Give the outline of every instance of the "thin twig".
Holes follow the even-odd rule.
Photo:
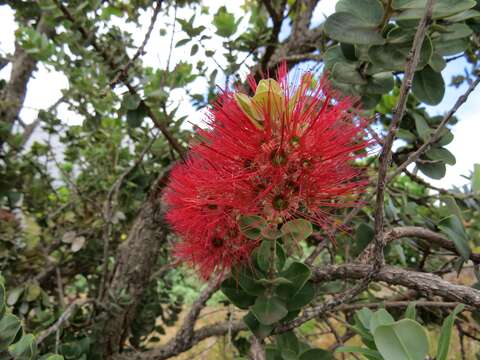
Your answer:
[[[144,54],[145,47],[149,40],[157,18],[160,11],[163,0],[156,0],[156,6],[153,12],[148,29],[145,35],[144,39],[142,43],[134,55],[127,63],[117,74],[114,79],[110,83],[110,87],[113,88],[122,78],[126,78],[128,74],[128,70],[139,57]]]
[[[92,299],[80,299],[82,300],[77,300],[72,303],[68,306],[64,312],[54,324],[45,330],[40,333],[37,337],[37,344],[41,343],[49,336],[54,333],[58,331],[65,322],[68,321],[71,316],[75,313],[76,309],[85,305],[93,301]]]
[[[376,191],[374,234],[375,249],[372,255],[373,259],[372,273],[360,284],[359,288],[365,287],[370,282],[374,275],[380,270],[384,263],[384,255],[383,251],[385,244],[383,229],[384,223],[384,199],[387,177],[387,172],[391,162],[392,154],[392,147],[398,130],[398,126],[405,112],[408,97],[412,84],[413,77],[420,58],[421,49],[426,35],[427,28],[431,20],[435,0],[428,0],[425,8],[425,12],[418,26],[414,39],[413,44],[406,63],[403,80],[397,105],[393,111],[393,118],[387,135],[385,139],[380,157],[380,161]]]
[[[61,10],[64,15],[77,29],[85,40],[86,40],[105,61],[112,70],[116,70],[116,65],[105,49],[102,48],[98,43],[96,39],[95,34],[89,33],[85,27],[78,23],[72,13],[58,0],[53,0],[57,7]],[[171,146],[183,160],[185,151],[178,141],[170,132],[166,125],[160,121],[154,112],[142,98],[139,104],[146,112],[156,127],[160,130]],[[122,77],[120,79],[127,88],[130,94],[140,97],[139,93],[126,77]]]
[[[466,92],[461,96],[459,97],[454,105],[444,117],[436,129],[416,151],[412,152],[404,162],[387,178],[387,182],[391,180],[401,173],[406,167],[417,160],[430,146],[430,145],[439,140],[442,135],[442,131],[452,117],[458,110],[467,100],[469,96],[475,89],[480,82],[480,77],[477,77],[470,85]]]

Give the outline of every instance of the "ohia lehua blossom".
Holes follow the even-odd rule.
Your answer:
[[[292,219],[306,219],[328,233],[334,227],[331,212],[336,208],[356,206],[353,195],[363,191],[366,181],[362,169],[354,164],[355,160],[364,157],[370,143],[365,132],[366,121],[359,117],[352,99],[341,96],[330,88],[327,79],[316,80],[309,71],[289,81],[286,65],[281,65],[276,79],[249,80],[253,96],[236,91],[223,91],[208,113],[205,128],[197,130],[195,143],[191,147],[187,160],[173,168],[165,196],[168,206],[167,219],[173,229],[181,238],[174,249],[178,259],[198,269],[202,277],[207,278],[217,270],[227,270],[237,264],[248,261],[250,254],[260,241],[245,236],[240,229],[239,220],[242,216],[257,215],[274,227]]]

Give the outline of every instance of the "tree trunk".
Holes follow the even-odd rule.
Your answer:
[[[107,292],[115,297],[122,292],[128,295],[130,302],[119,310],[109,311],[101,335],[100,345],[103,358],[107,359],[122,350],[123,344],[129,335],[131,323],[135,318],[137,307],[146,288],[155,265],[160,247],[166,242],[167,228],[163,218],[163,212],[161,198],[161,192],[164,186],[169,172],[160,176],[153,187],[148,199],[143,205],[130,231],[128,238],[118,249],[117,261],[112,280]],[[107,309],[111,309],[107,302]],[[110,297],[104,296],[105,299]]]

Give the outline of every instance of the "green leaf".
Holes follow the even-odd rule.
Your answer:
[[[365,0],[361,1],[355,0],[339,0],[337,3],[335,8],[337,13],[342,12],[352,14],[360,19],[367,24],[375,26],[380,24],[383,18],[384,12],[382,3],[378,0]]]
[[[126,110],[133,110],[137,109],[140,103],[141,99],[138,95],[134,94],[127,93],[124,97],[123,100],[123,104]]]
[[[37,349],[35,337],[29,334],[22,337],[18,342],[14,344],[9,346],[8,350],[11,355],[16,360],[31,360],[36,358],[36,353]]]
[[[247,238],[251,239],[256,240],[260,238],[262,229],[267,226],[266,220],[259,216],[255,215],[249,216],[241,216],[239,220],[239,224],[240,230]]]
[[[432,160],[436,161],[440,161],[449,165],[455,165],[456,163],[456,159],[454,155],[448,150],[444,148],[431,148],[425,152],[426,157]]]
[[[312,225],[309,221],[302,219],[296,219],[287,222],[281,227],[281,231],[284,237],[289,240],[296,242],[299,242],[305,240],[313,233],[313,229]]]
[[[275,337],[276,342],[278,348],[282,354],[287,350],[293,351],[292,352],[296,355],[299,351],[299,342],[294,332],[293,331],[289,331],[276,336]]]
[[[311,276],[311,271],[309,267],[302,263],[298,262],[293,262],[288,269],[280,273],[280,276],[284,277],[291,281],[293,285],[281,285],[276,288],[276,293],[283,298],[290,298],[294,296],[305,284]]]
[[[447,360],[447,358],[451,341],[452,330],[455,320],[456,316],[464,309],[464,304],[458,304],[449,316],[444,320],[438,342],[436,360]]]
[[[26,288],[25,301],[29,302],[33,301],[38,298],[38,297],[41,293],[41,289],[38,283],[36,282],[32,282],[28,284]]]
[[[443,40],[439,37],[433,41],[434,47],[436,52],[442,56],[451,56],[460,53],[464,51],[468,48],[469,44],[469,39],[465,38],[452,40]]]
[[[444,96],[445,92],[445,84],[443,78],[441,74],[435,71],[428,65],[420,71],[415,72],[412,86],[412,90],[415,96],[421,101],[427,104],[431,105],[435,105],[439,104],[442,100]]]
[[[436,19],[447,17],[464,11],[474,7],[477,3],[473,0],[437,0],[433,9],[433,18]],[[399,16],[395,18],[403,20],[408,19],[420,19],[425,12],[426,0],[393,0],[392,7],[397,10],[406,10]]]
[[[420,171],[430,178],[438,180],[443,178],[445,176],[446,172],[446,165],[443,163],[437,162],[433,163],[415,162],[418,167]]]
[[[21,325],[20,321],[17,317],[12,314],[5,314],[0,321],[0,349],[5,349],[13,342],[17,335],[20,330],[21,332]]]
[[[333,355],[329,351],[321,349],[315,348],[317,349],[309,349],[301,354],[299,360],[334,360],[334,359]]]
[[[355,318],[359,320],[357,321],[367,330],[371,329],[370,328],[370,322],[373,315],[374,314],[371,309],[367,308],[363,308],[355,312]]]
[[[480,164],[474,164],[474,168],[471,180],[471,187],[473,192],[480,192]]]
[[[360,73],[357,68],[357,64],[353,63],[338,62],[334,65],[332,70],[331,75],[333,79],[343,83],[350,84],[361,85],[365,85],[368,83],[366,79],[362,77]]]
[[[467,38],[471,36],[473,32],[471,28],[465,24],[463,23],[455,23],[457,24],[453,24],[446,26],[445,27],[445,32],[440,33],[439,41],[447,41],[460,39],[465,38]]]
[[[382,95],[390,92],[394,87],[394,78],[391,72],[381,72],[367,78],[367,84],[361,87],[363,91],[369,94],[373,94]]]
[[[468,238],[463,225],[460,219],[455,215],[451,215],[441,220],[438,227],[451,241],[453,241],[458,252],[461,256],[464,261],[466,261],[469,259],[471,252],[468,242]]]
[[[266,272],[270,269],[271,250],[272,242],[277,240],[264,239],[261,244],[255,251],[256,260],[259,267],[262,271]],[[286,258],[285,253],[281,244],[277,242],[275,246],[276,248],[276,265],[277,271],[281,271],[285,263]]]
[[[256,296],[263,294],[266,288],[261,285],[255,280],[254,275],[252,271],[248,266],[244,266],[241,270],[237,272],[235,276],[238,280],[240,287],[248,294]]]
[[[233,304],[241,309],[246,309],[250,306],[254,304],[255,300],[253,296],[248,295],[239,285],[233,278],[228,278],[222,282],[220,289],[225,295]]]
[[[410,302],[407,307],[404,316],[404,318],[410,319],[415,321],[416,319],[416,303],[414,302]]]
[[[199,48],[198,44],[194,44],[191,49],[190,54],[190,56],[193,56],[198,52]]]
[[[10,306],[12,306],[16,304],[22,294],[23,294],[25,287],[23,286],[12,289],[8,292],[7,303]]]
[[[457,219],[463,220],[463,216],[461,211],[455,199],[451,196],[442,196],[441,199],[445,204],[449,214],[455,215],[459,218]]]
[[[255,304],[251,308],[252,313],[261,324],[266,325],[271,325],[277,322],[287,315],[288,311],[283,301],[279,298],[275,296],[266,296],[262,295],[256,299]]]
[[[414,111],[409,111],[409,114],[414,118],[416,130],[420,138],[425,142],[430,138],[432,131],[424,117],[424,116]]]
[[[424,360],[429,351],[429,345],[427,335],[423,327],[415,321],[408,319],[403,319],[391,324],[378,326],[373,334],[376,346],[381,355],[387,360]]]
[[[365,223],[361,223],[357,228],[355,234],[354,249],[355,255],[357,255],[361,253],[373,239],[374,235],[374,231],[373,229],[369,224]]]
[[[453,133],[448,129],[444,128],[442,132],[443,134],[439,140],[434,144],[437,146],[445,146],[449,144],[453,141],[454,137]]]
[[[126,115],[127,119],[127,122],[128,126],[133,128],[138,127],[141,125],[146,115],[146,112],[144,107],[140,105],[139,107],[133,110],[128,110]]]
[[[281,355],[281,359],[284,360],[298,360],[298,356],[297,355],[294,351],[289,349],[287,349],[279,351]]]
[[[314,285],[308,282],[291,298],[287,299],[286,306],[289,311],[297,310],[302,308],[310,303],[314,299],[315,295],[315,289]]]
[[[220,36],[228,38],[234,34],[237,30],[238,25],[235,21],[235,18],[233,14],[228,12],[225,6],[221,6],[215,15],[212,22],[216,29],[217,29],[216,34]]]
[[[453,23],[458,22],[462,22],[462,21],[474,18],[479,18],[480,16],[480,12],[476,10],[467,10],[465,11],[457,14],[446,18],[446,20]]]
[[[324,26],[326,32],[331,38],[340,42],[357,44],[374,45],[384,44],[385,40],[377,30],[377,26],[366,23],[360,18],[347,12],[337,12],[328,17]]]
[[[443,70],[444,70],[447,64],[443,56],[436,52],[434,52],[429,62],[430,67],[435,71],[439,73]]]
[[[360,347],[354,346],[341,346],[335,350],[335,352],[346,353],[359,353],[364,355],[370,359],[377,360],[385,360],[380,354],[378,351],[367,348]]]
[[[271,248],[274,240],[270,240],[266,239],[261,242],[261,243],[259,247],[255,250],[255,254],[259,268],[264,272],[268,272],[268,271],[270,267],[270,263],[272,250]]]
[[[385,325],[393,324],[395,321],[393,317],[384,309],[380,309],[375,312],[374,312],[370,318],[369,327],[370,333],[374,333],[378,326]]]
[[[252,313],[250,310],[243,318],[243,320],[246,325],[250,330],[254,334],[261,339],[265,338],[265,337],[269,336],[273,329],[273,326],[261,324],[257,319]]]
[[[64,360],[64,357],[60,355],[56,354],[50,354],[52,353],[44,355],[38,360]]]
[[[53,354],[49,353],[51,354],[46,354],[42,356],[39,360],[64,360],[64,357],[60,355],[56,354]]]
[[[403,71],[405,67],[405,63],[412,46],[412,42],[410,41],[402,43],[393,42],[390,38],[386,45],[375,45],[370,47],[368,51],[368,55],[372,63],[379,68],[390,71]],[[416,69],[419,70],[426,66],[430,60],[433,52],[432,42],[427,35],[423,43],[420,55],[420,59]]]

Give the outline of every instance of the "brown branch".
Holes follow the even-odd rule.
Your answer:
[[[421,49],[426,35],[427,28],[431,20],[435,0],[428,0],[425,8],[425,12],[418,26],[410,53],[409,53],[405,67],[404,76],[397,105],[393,111],[393,118],[380,155],[380,161],[376,191],[376,195],[374,233],[375,248],[372,255],[373,264],[372,271],[360,284],[359,289],[366,286],[374,276],[375,272],[378,272],[384,264],[384,256],[383,251],[385,244],[383,229],[384,223],[384,199],[388,169],[390,165],[392,157],[392,146],[398,130],[398,126],[405,112],[408,97],[412,84],[413,77],[417,66],[419,62]]]
[[[60,330],[64,323],[68,321],[78,308],[83,306],[94,301],[91,299],[80,299],[82,300],[77,300],[70,304],[63,313],[53,325],[48,328],[37,335],[37,345],[43,342],[47,337],[56,332]]]
[[[430,145],[439,140],[442,134],[442,131],[452,117],[458,110],[467,100],[469,96],[475,89],[480,82],[480,77],[477,77],[470,85],[466,92],[461,96],[457,100],[453,107],[447,112],[440,123],[436,129],[417,150],[409,154],[408,158],[399,166],[397,168],[394,173],[387,178],[387,182],[391,180],[401,173],[406,167],[417,160],[430,146]]]
[[[249,359],[252,360],[266,360],[266,357],[265,350],[261,341],[261,340],[254,335],[253,334],[250,338],[251,346],[249,350]]]
[[[459,255],[458,251],[453,242],[443,235],[435,232],[431,230],[420,227],[412,226],[406,226],[404,227],[396,227],[391,229],[385,233],[385,242],[386,244],[397,239],[408,237],[428,240],[429,244],[435,245]],[[373,244],[369,244],[356,259],[361,263],[365,263],[369,261],[369,255],[373,249]],[[480,254],[471,253],[470,258],[474,263],[480,263]]]
[[[246,329],[246,325],[242,321],[232,324],[228,322],[223,324],[218,324],[204,327],[194,331],[196,321],[209,298],[217,291],[225,275],[221,275],[211,279],[207,286],[202,292],[193,304],[190,310],[177,333],[170,341],[160,348],[145,352],[136,354],[128,353],[115,356],[114,359],[129,359],[133,360],[142,359],[153,359],[158,360],[170,358],[183,352],[189,349],[202,340],[208,337],[224,335],[230,332],[233,334]]]
[[[360,309],[365,308],[405,308],[414,303],[416,307],[435,308],[454,308],[460,303],[456,302],[432,301],[425,301],[385,301],[373,303],[367,303],[345,304],[338,307],[335,311],[351,311]],[[475,308],[467,306],[464,310],[474,311]]]
[[[430,296],[433,295],[439,296],[454,302],[462,303],[475,308],[480,308],[480,291],[470,287],[453,284],[433,274],[417,272],[385,265],[379,272],[372,272],[372,266],[348,263],[350,264],[332,265],[313,269],[312,281],[319,283],[329,281],[340,279],[349,279],[356,280],[363,279],[373,273],[374,275],[372,280],[385,282],[390,285],[397,285],[412,289]],[[314,307],[305,309],[301,316],[290,322],[275,329],[275,332],[284,332],[297,327],[306,322],[314,318],[324,316],[328,313],[338,308],[345,300],[343,295],[326,301],[322,304]]]

